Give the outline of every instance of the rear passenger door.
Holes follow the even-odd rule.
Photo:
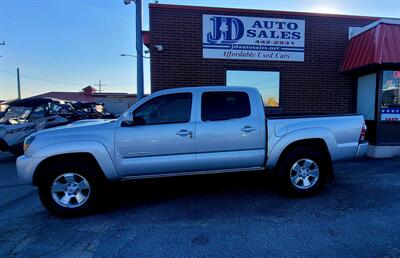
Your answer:
[[[222,169],[257,167],[261,167],[264,161],[264,146],[261,135],[261,124],[258,112],[257,102],[250,102],[251,93],[244,91],[208,91],[202,93],[199,100],[201,107],[199,111],[196,127],[196,140],[197,164],[199,170]]]

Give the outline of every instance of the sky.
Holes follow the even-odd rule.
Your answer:
[[[20,67],[22,97],[27,97],[51,91],[78,91],[88,85],[95,86],[101,79],[103,92],[121,92],[136,93],[136,60],[132,57],[121,57],[120,54],[135,54],[135,4],[125,6],[122,0],[0,0],[0,44],[3,40],[6,45],[0,45],[0,100],[17,98],[16,68]],[[272,10],[278,10],[357,15],[370,16],[400,18],[400,0],[287,0],[271,1],[265,0],[249,0],[245,1],[233,0],[216,0],[212,1],[204,0],[158,0],[162,4],[173,4]],[[145,58],[145,92],[150,93],[150,70],[149,60]],[[148,4],[153,0],[143,0],[143,29],[148,31]]]

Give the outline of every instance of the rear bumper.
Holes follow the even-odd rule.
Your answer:
[[[366,156],[368,148],[369,145],[367,141],[364,141],[360,143],[357,150],[355,157],[357,158]]]

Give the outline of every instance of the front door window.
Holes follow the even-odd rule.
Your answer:
[[[151,125],[162,124],[181,123],[185,123],[190,121],[191,110],[192,100],[192,93],[179,93],[175,94],[169,94],[154,98],[148,101],[134,111],[134,125]]]

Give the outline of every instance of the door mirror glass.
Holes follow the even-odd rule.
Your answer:
[[[125,113],[123,117],[122,126],[133,126],[134,124],[134,117],[132,112],[129,112]]]

